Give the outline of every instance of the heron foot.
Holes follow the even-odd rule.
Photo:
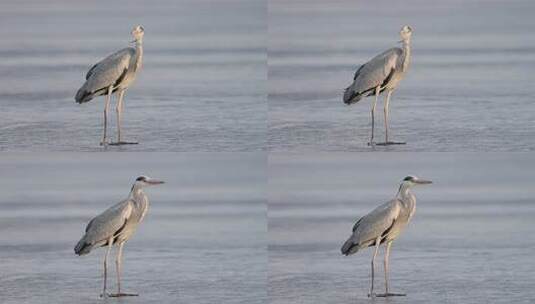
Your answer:
[[[136,145],[139,143],[137,142],[131,142],[123,141],[120,141],[116,142],[112,142],[108,144],[114,146],[127,145]]]
[[[402,142],[386,141],[388,142],[384,142],[376,143],[376,145],[380,146],[397,145],[405,145],[406,143],[407,142]]]
[[[112,297],[122,297],[135,296],[139,296],[138,294],[128,293],[117,293],[115,294],[110,294],[107,296]]]
[[[401,296],[406,296],[406,294],[398,293],[386,293],[382,294],[375,294],[376,297],[384,297]]]
[[[371,141],[366,144],[369,146],[375,146],[377,143],[373,141]]]
[[[374,293],[368,293],[368,295],[367,296],[372,298],[376,297],[376,293],[372,292]]]
[[[109,144],[111,143],[109,143],[105,140],[104,140],[100,142],[100,146],[105,146]]]

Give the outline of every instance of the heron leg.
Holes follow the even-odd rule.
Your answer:
[[[107,144],[106,140],[107,124],[107,113],[109,109],[110,100],[112,91],[112,87],[110,86],[108,89],[108,90],[105,101],[104,114],[104,123],[103,138],[100,144],[101,145],[105,145]]]
[[[111,294],[108,296],[113,297],[133,296],[137,296],[137,294],[133,294],[121,293],[121,282],[120,284],[121,278],[122,255],[124,243],[124,242],[121,242],[118,247],[116,259],[116,263],[117,281],[117,294]]]
[[[389,112],[389,106],[390,98],[393,92],[392,90],[389,90],[386,97],[384,107],[384,113],[385,133],[385,142],[383,143],[378,143],[376,144],[381,146],[392,145],[402,145],[407,144],[404,142],[399,142],[389,141],[388,137],[389,131],[389,127],[388,123],[389,119],[388,120]]]
[[[386,245],[384,261],[385,281],[385,294],[378,294],[375,296],[380,297],[401,296],[405,296],[405,294],[395,293],[390,293],[389,290],[389,284],[388,286],[389,278],[389,260],[390,250],[392,242],[391,241],[386,244]]]
[[[104,278],[103,291],[101,295],[101,297],[106,297],[109,295],[106,293],[107,277],[107,260],[109,256],[109,254],[113,245],[113,237],[108,240],[108,246],[104,260]]]
[[[374,117],[376,105],[378,100],[378,96],[380,91],[380,86],[378,86],[375,90],[375,98],[372,104],[371,113],[372,123],[371,138],[369,143],[367,144],[371,146],[375,144],[373,140],[374,140]]]
[[[121,292],[121,285],[120,281],[121,273],[122,253],[124,242],[120,243],[119,245],[116,259],[116,263],[117,281],[117,286],[118,292],[116,293],[120,294]]]
[[[389,143],[388,136],[389,128],[388,124],[389,108],[389,102],[393,91],[391,90],[390,89],[387,93],[387,94],[384,106],[384,114],[385,132],[385,143]]]
[[[121,122],[123,106],[123,99],[125,92],[125,90],[120,90],[118,93],[118,101],[116,107],[117,118],[118,138],[117,142],[120,143],[121,141]]]
[[[117,142],[113,143],[110,143],[110,145],[120,145],[139,144],[136,142],[130,142],[122,141],[121,138],[121,131],[122,113],[124,106],[123,102],[125,91],[124,89],[118,92],[118,100],[116,108],[117,118],[117,130],[118,138]]]
[[[388,286],[389,278],[388,273],[390,248],[391,248],[391,242],[388,242],[386,245],[384,261],[385,280],[385,293],[388,294],[389,292],[389,284]]]
[[[376,256],[377,256],[380,244],[380,237],[376,239],[375,244],[375,249],[374,254],[372,258],[371,265],[371,284],[370,291],[368,295],[368,297],[375,297],[375,293],[373,292],[374,286],[374,278],[375,260]]]

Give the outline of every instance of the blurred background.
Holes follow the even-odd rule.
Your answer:
[[[132,27],[141,23],[145,29],[143,69],[126,93],[123,120],[124,139],[131,141],[139,141],[139,145],[110,147],[106,150],[136,151],[260,151],[265,149],[267,124],[266,97],[266,39],[267,19],[266,2],[261,0],[198,0],[120,1],[18,0],[0,2],[0,38],[2,42],[0,53],[0,151],[101,151],[99,144],[102,132],[104,97],[99,97],[87,104],[79,105],[74,103],[74,95],[85,80],[85,75],[91,66],[111,53],[130,45]],[[115,96],[111,108],[110,134],[115,141]]]
[[[269,295],[272,303],[369,303],[370,265],[373,249],[365,249],[349,257],[342,256],[340,249],[358,219],[380,205],[394,198],[402,179],[409,174],[432,180],[432,185],[416,187],[412,191],[417,197],[416,212],[410,224],[397,240],[393,242],[390,260],[390,292],[407,293],[407,297],[397,297],[372,301],[380,303],[531,303],[535,296],[532,281],[535,271],[532,254],[535,249],[535,238],[531,237],[535,226],[535,191],[532,184],[535,179],[535,158],[532,154],[510,153],[417,153],[359,153],[355,155],[344,153],[298,155],[276,154],[270,156],[268,217],[269,253]],[[376,287],[378,292],[384,292],[383,252],[382,247],[376,265]]]
[[[0,183],[3,189],[0,201],[0,298],[2,303],[104,303],[108,302],[151,303],[267,303],[266,286],[267,272],[266,191],[266,157],[262,153],[202,154],[126,153],[116,154],[86,153],[20,154],[5,153],[0,160]],[[123,292],[139,293],[139,297],[103,300],[99,298],[102,286],[102,265],[105,249],[96,249],[88,255],[80,257],[74,254],[73,248],[83,234],[89,220],[109,207],[126,198],[136,177],[143,174],[164,180],[165,184],[145,189],[151,204],[147,215],[137,231],[124,247],[122,282]],[[108,290],[116,292],[115,259],[115,255],[109,265]]]
[[[269,0],[269,46],[268,50],[269,80],[269,129],[268,148],[273,151],[371,151],[366,144],[369,140],[371,125],[370,113],[372,98],[367,98],[349,107],[342,103],[343,90],[349,86],[358,67],[382,52],[398,45],[400,28],[407,23],[413,28],[412,45],[412,62],[405,79],[401,81],[390,102],[390,140],[406,141],[407,145],[374,148],[380,151],[450,151],[454,152],[477,151],[533,151],[535,147],[535,108],[532,70],[535,65],[535,40],[531,38],[535,28],[535,19],[530,17],[535,9],[535,2],[528,0],[467,0],[435,1],[421,0],[393,1],[386,0],[370,1],[338,0],[331,1],[309,0],[297,1]],[[377,139],[384,141],[383,112],[383,95],[377,107]]]

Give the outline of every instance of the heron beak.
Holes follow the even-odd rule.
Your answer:
[[[432,184],[432,181],[428,180],[425,180],[419,179],[415,181],[415,183],[420,184]]]
[[[165,183],[166,182],[159,180],[155,179],[151,179],[147,181],[146,182],[151,185],[156,185]]]

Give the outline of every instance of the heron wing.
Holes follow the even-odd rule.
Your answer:
[[[395,69],[398,58],[402,55],[402,50],[399,48],[392,48],[378,55],[360,67],[355,74],[354,78],[353,89],[355,93],[360,94],[369,91],[373,91],[376,87],[385,85],[391,74]]]
[[[102,60],[93,66],[88,72],[86,76],[87,81],[84,89],[89,92],[96,92],[100,90],[105,89],[111,86],[117,86],[124,77],[129,67],[131,59],[135,54],[135,50],[129,47],[118,51]]]
[[[120,231],[132,214],[133,206],[133,202],[130,200],[125,200],[109,208],[91,220],[86,228],[86,233],[84,237],[86,243],[95,245],[102,242],[106,242],[111,237],[116,236],[119,231]]]
[[[86,75],[85,79],[88,80],[91,76],[96,67],[97,67],[98,63],[96,64],[94,64],[89,70]]]
[[[359,247],[366,246],[373,243],[378,237],[385,237],[393,223],[398,218],[401,209],[399,200],[395,199],[384,204],[378,207],[363,217],[354,225],[353,229],[352,240],[354,244],[358,244]]]

